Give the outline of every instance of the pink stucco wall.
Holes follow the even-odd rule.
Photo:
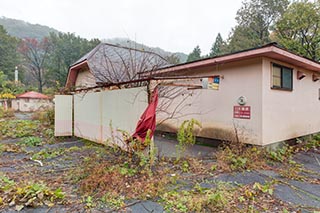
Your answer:
[[[185,94],[178,97],[168,110],[172,111],[176,109],[177,104],[187,97],[188,99],[178,111],[177,109],[177,114],[174,118],[161,123],[157,128],[167,131],[176,131],[182,122],[187,119],[194,118],[198,120],[202,123],[202,128],[198,134],[199,136],[226,140],[234,140],[234,126],[238,131],[238,135],[243,142],[262,145],[262,68],[262,58],[256,58],[239,62],[235,62],[207,68],[200,71],[194,72],[190,75],[223,75],[224,77],[220,82],[219,90],[202,89],[192,90],[185,90]],[[251,106],[251,119],[233,119],[233,107],[238,105],[237,100],[240,96],[244,96],[248,99],[246,106]],[[158,120],[159,122],[167,116],[163,113],[158,113]]]
[[[229,63],[221,65],[199,69],[195,72],[185,71],[184,74],[200,76],[203,75],[223,75],[225,79],[221,79],[219,90],[200,89],[194,90],[185,90],[183,95],[181,95],[175,99],[167,111],[172,111],[176,110],[176,115],[171,119],[162,122],[169,115],[162,112],[158,112],[158,122],[161,122],[157,129],[175,132],[183,121],[192,118],[199,120],[202,124],[202,129],[198,131],[198,136],[226,140],[234,140],[234,127],[236,127],[240,140],[247,143],[261,145],[265,145],[306,135],[315,133],[320,131],[320,102],[319,97],[320,81],[315,82],[311,80],[313,72],[265,57],[259,58]],[[293,91],[287,91],[271,89],[272,62],[292,68],[293,68]],[[241,119],[233,118],[233,107],[238,106],[237,99],[241,96],[245,96],[247,100],[246,106],[251,106],[251,119]],[[301,80],[297,80],[297,70],[305,73],[306,77]],[[185,100],[182,105],[182,100]],[[179,108],[176,107],[181,104]]]
[[[320,102],[319,97],[320,81],[313,82],[312,75],[313,72],[271,59],[267,58],[263,58],[263,74],[262,109],[263,113],[262,115],[263,145],[268,144],[318,132],[320,131]],[[284,91],[271,89],[271,64],[272,62],[292,68],[293,68],[293,91]],[[297,71],[299,70],[305,73],[306,77],[301,80],[297,80]]]

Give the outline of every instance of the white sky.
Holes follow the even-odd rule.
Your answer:
[[[219,31],[225,40],[235,23],[236,12],[241,6],[242,0],[147,0],[0,0],[0,16],[4,16],[9,18],[20,19],[35,24],[47,25],[63,32],[71,32],[88,39],[95,38],[104,39],[102,38],[126,37],[149,46],[161,48],[168,51],[190,53],[196,45],[199,45],[204,55],[208,53],[215,38]]]

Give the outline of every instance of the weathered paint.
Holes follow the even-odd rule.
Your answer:
[[[319,81],[315,82],[311,79],[314,72],[310,71],[276,60],[268,58],[263,58],[263,89],[262,94],[263,100],[262,109],[263,143],[268,144],[298,137],[318,132],[320,131],[320,104],[319,95],[320,83]],[[293,91],[284,91],[271,89],[271,64],[272,62],[292,68],[293,68]],[[298,70],[306,74],[306,76],[300,80],[297,77]]]
[[[241,141],[248,143],[260,145],[265,145],[293,138],[318,132],[320,131],[320,102],[319,97],[320,81],[313,81],[312,78],[314,71],[307,70],[281,61],[264,57],[238,62],[234,62],[216,66],[200,67],[196,71],[182,70],[179,72],[190,76],[208,75],[208,74],[224,76],[219,85],[219,90],[202,89],[185,91],[184,95],[174,100],[172,106],[170,106],[169,111],[177,110],[177,118],[164,122],[165,125],[159,126],[159,129],[173,131],[177,129],[183,120],[194,118],[202,122],[203,128],[198,134],[199,136],[224,140],[235,139],[235,129]],[[292,68],[293,68],[293,91],[287,91],[271,89],[272,62]],[[241,96],[245,96],[247,100],[246,106],[251,106],[251,115],[250,119],[241,119],[233,118],[233,112],[234,106],[238,106],[237,99]],[[301,81],[297,77],[298,69],[307,75]],[[181,100],[186,100],[180,110],[175,108],[181,103]],[[159,121],[165,117],[164,113],[159,113]]]
[[[134,131],[137,123],[141,115],[147,106],[147,91],[146,87],[135,88],[118,90],[114,90],[92,93],[81,93],[74,95],[74,132],[76,136],[100,143],[106,144],[107,143],[117,144],[118,146],[123,147],[123,131],[131,135]]]
[[[90,69],[86,69],[82,71],[80,71],[78,72],[77,77],[75,83],[75,85],[78,89],[79,87],[82,88],[91,87],[96,86],[96,80],[92,73],[88,70]]]
[[[75,136],[83,138],[100,143],[102,143],[102,134],[100,128],[102,120],[101,119],[102,108],[101,97],[102,94],[100,92],[96,93],[92,93],[88,92],[89,93],[74,94],[74,132]]]
[[[102,118],[103,138],[103,142],[111,141],[119,146],[123,146],[123,137],[121,132],[123,131],[130,135],[134,133],[135,129],[140,117],[146,108],[148,104],[147,97],[147,87],[139,87],[137,88],[125,89],[102,92],[103,110]]]
[[[27,98],[15,98],[17,99],[12,99],[12,109],[16,110],[14,111],[28,112],[32,112],[37,111],[42,109],[51,108],[53,107],[53,104],[51,100],[49,99],[45,99]]]
[[[239,138],[243,141],[254,144],[262,145],[262,99],[261,95],[262,91],[262,59],[259,58],[230,63],[218,66],[210,67],[199,72],[190,73],[190,75],[222,75],[225,77],[220,81],[219,90],[202,89],[192,90],[185,90],[184,94],[175,99],[168,110],[174,111],[182,100],[186,100],[177,111],[176,118],[165,122],[168,125],[178,127],[184,120],[192,118],[199,120],[202,124],[203,130],[198,133],[199,136],[226,140],[234,138],[234,129],[237,129]],[[251,106],[251,119],[237,119],[233,118],[233,106],[238,105],[237,100],[241,96],[247,97],[247,106]],[[165,117],[164,113],[159,113],[158,122]],[[160,98],[160,102],[164,100]]]
[[[72,134],[72,102],[73,96],[71,95],[56,95],[55,98],[55,136],[71,136]]]

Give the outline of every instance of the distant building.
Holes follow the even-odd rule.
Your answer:
[[[13,99],[10,107],[16,111],[27,112],[32,112],[48,108],[53,107],[53,103],[49,97],[43,94],[37,92],[31,91],[16,96],[16,99]]]

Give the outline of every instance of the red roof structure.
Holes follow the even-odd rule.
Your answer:
[[[45,95],[34,91],[29,91],[31,92],[26,92],[22,94],[15,96],[18,98],[24,98],[39,99],[49,99],[49,97]]]

